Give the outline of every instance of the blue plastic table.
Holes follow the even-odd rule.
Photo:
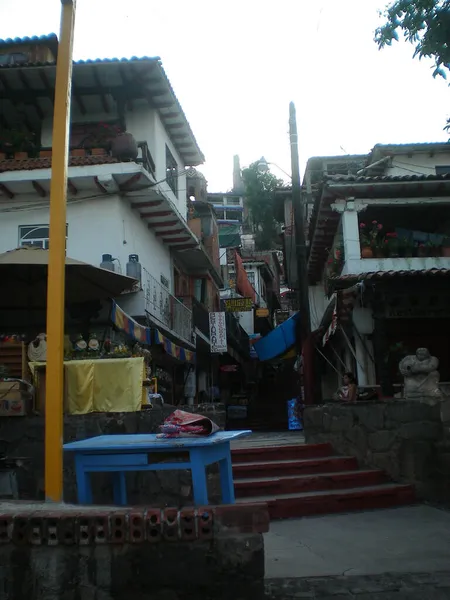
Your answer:
[[[235,500],[230,447],[230,441],[241,436],[248,435],[251,431],[235,431],[219,432],[204,438],[186,438],[158,439],[155,434],[125,435],[111,435],[101,436],[70,443],[64,445],[65,452],[74,452],[78,498],[79,504],[92,504],[92,492],[89,474],[95,472],[113,472],[114,500],[116,504],[127,505],[125,471],[157,471],[183,469],[191,469],[192,475],[194,502],[197,506],[208,504],[207,481],[205,467],[213,463],[219,462],[222,500],[226,504],[234,504]]]

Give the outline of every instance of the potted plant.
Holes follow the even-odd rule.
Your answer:
[[[450,257],[450,238],[449,236],[445,236],[442,243],[441,248],[441,255],[444,257]]]
[[[127,132],[119,132],[117,136],[112,140],[111,147],[111,152],[112,156],[120,160],[125,161],[134,161],[138,156],[138,147],[136,141],[134,137],[131,133]]]
[[[372,223],[369,229],[364,222],[360,222],[360,234],[361,256],[363,258],[372,258],[374,255],[374,250],[376,246],[377,240],[379,240],[383,226],[375,220]]]
[[[398,246],[399,256],[402,257],[411,257],[413,256],[414,246],[412,239],[408,237],[403,237],[405,238],[400,238],[398,241]]]
[[[5,156],[21,159],[28,158],[29,155],[33,155],[36,149],[34,132],[31,132],[21,128],[17,129],[2,129],[0,132],[0,150]]]
[[[387,248],[388,254],[390,257],[395,258],[399,257],[399,243],[398,236],[396,232],[387,232],[386,235],[385,240]]]
[[[84,148],[90,149],[91,154],[98,155],[104,154],[111,149],[112,142],[116,136],[120,134],[122,130],[118,125],[105,123],[102,122],[97,124],[83,140],[80,145]]]

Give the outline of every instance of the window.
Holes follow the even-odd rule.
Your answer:
[[[450,165],[448,166],[437,166],[435,167],[436,173],[436,175],[441,175],[450,174]]]
[[[166,144],[166,181],[173,192],[177,197],[178,191],[178,167],[177,163],[170,150]]]
[[[19,247],[34,246],[43,249],[49,249],[49,225],[32,225],[26,226],[19,226]],[[66,224],[66,243],[67,241],[68,226]]]
[[[248,271],[247,274],[248,279],[251,285],[255,288],[255,272],[253,271]]]

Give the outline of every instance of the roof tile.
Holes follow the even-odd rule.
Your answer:
[[[11,159],[0,160],[0,172],[18,171],[27,170],[46,169],[51,168],[51,157],[47,158],[30,158],[21,160]],[[118,159],[107,155],[102,156],[89,156],[81,157],[71,156],[69,160],[69,166],[75,166],[98,165],[119,163]]]

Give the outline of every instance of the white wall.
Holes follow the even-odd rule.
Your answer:
[[[321,283],[317,285],[309,287],[309,301],[310,305],[311,327],[312,331],[316,330],[320,325],[323,316],[331,300],[325,295],[324,287]]]
[[[178,165],[178,172],[184,170],[185,165],[181,157],[175,148],[165,128],[157,111],[150,108],[146,102],[140,103],[136,101],[132,111],[126,111],[125,116],[127,130],[134,136],[137,141],[146,141],[156,167],[156,180],[160,181],[166,179],[166,143]],[[86,115],[81,114],[75,101],[72,102],[71,121],[75,123],[95,123],[109,120],[116,118],[117,114],[115,106],[111,106],[111,113],[88,111]],[[166,182],[162,182],[160,186],[167,194],[183,217],[187,219],[186,190],[186,176],[181,174],[178,178],[178,196],[175,196]],[[52,117],[47,117],[43,122],[41,142],[44,147],[52,147]]]
[[[401,154],[393,156],[392,167],[387,169],[385,175],[394,176],[402,176],[418,174],[423,174],[430,175],[435,174],[435,166],[450,166],[450,152],[448,153],[438,153],[431,157],[429,153],[416,153],[412,155]]]
[[[129,254],[138,254],[142,266],[159,281],[161,273],[169,280],[172,288],[173,282],[170,252],[146,225],[137,212],[132,210],[128,200],[113,195],[69,203],[67,210],[68,234],[67,255],[72,258],[99,266],[101,262],[102,254],[111,254],[119,260],[122,273],[125,274]],[[37,208],[32,206],[27,210],[15,211],[10,204],[12,211],[0,213],[0,253],[16,248],[18,244],[18,225],[49,224],[49,207]],[[13,203],[17,206],[25,205],[25,201],[16,196]],[[7,206],[2,204],[2,210]]]

